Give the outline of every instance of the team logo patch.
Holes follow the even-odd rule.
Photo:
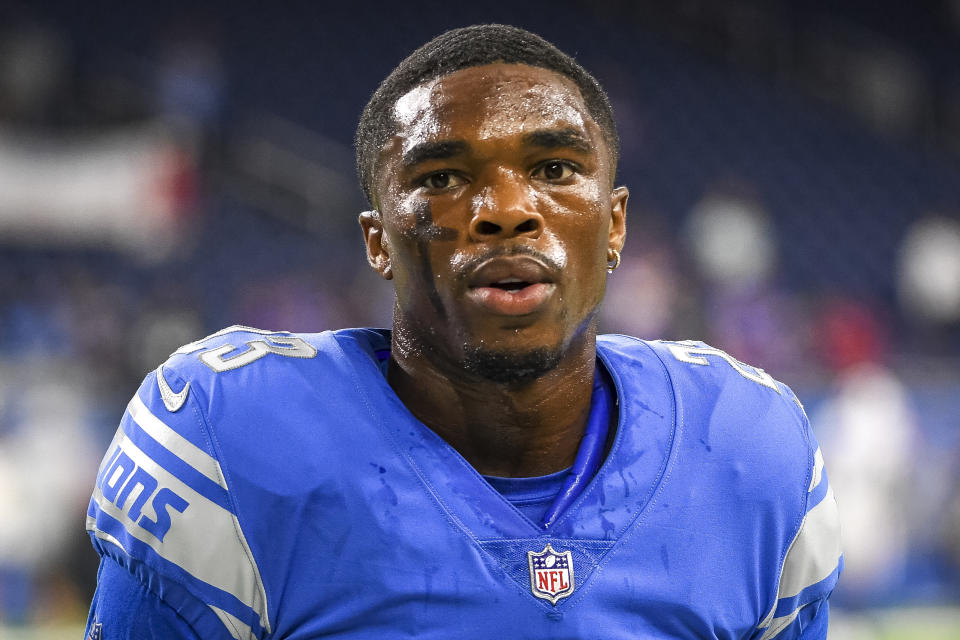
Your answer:
[[[571,551],[559,553],[548,543],[542,552],[528,551],[528,559],[531,583],[531,589],[534,596],[547,600],[555,605],[559,599],[572,595],[574,588],[574,571]]]
[[[87,640],[102,640],[102,623],[98,622],[94,622],[90,627],[89,632],[87,636]]]

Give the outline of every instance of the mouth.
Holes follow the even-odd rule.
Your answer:
[[[542,262],[527,256],[516,256],[491,259],[481,264],[469,278],[467,296],[470,300],[486,311],[497,315],[518,316],[533,313],[546,304],[556,290],[556,286],[552,272]]]
[[[506,278],[491,283],[486,287],[499,289],[511,293],[521,292],[528,287],[540,283],[524,281],[518,278]]]

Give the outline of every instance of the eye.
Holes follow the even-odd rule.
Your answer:
[[[534,171],[534,176],[551,181],[562,181],[572,176],[576,171],[576,167],[569,162],[561,161],[550,161],[543,164]]]
[[[421,184],[428,189],[436,191],[440,191],[464,184],[465,180],[461,177],[451,172],[442,171],[430,174],[423,179]]]

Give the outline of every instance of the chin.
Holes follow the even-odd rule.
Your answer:
[[[466,346],[464,354],[464,368],[470,373],[485,380],[499,384],[512,385],[522,385],[533,381],[557,367],[562,357],[562,350],[558,348],[543,347],[522,349],[496,349],[474,346]]]

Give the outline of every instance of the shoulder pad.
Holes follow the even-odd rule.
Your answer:
[[[771,607],[757,629],[764,640],[789,636],[788,630],[797,626],[803,607],[815,609],[832,591],[842,566],[839,536],[839,519],[833,491],[828,483],[822,455],[800,401],[788,386],[776,380],[762,369],[743,363],[720,349],[698,341],[656,341],[650,343],[670,371],[678,394],[682,395],[695,424],[688,424],[688,431],[696,431],[699,425],[709,425],[705,431],[697,433],[705,438],[725,436],[741,461],[753,460],[749,466],[756,478],[754,495],[778,505],[797,504],[798,510],[783,514],[785,526],[775,542],[780,558],[776,580],[769,583]]]
[[[99,553],[110,557],[151,584],[170,584],[168,591],[184,590],[207,604],[226,627],[244,630],[240,637],[254,637],[270,630],[265,585],[237,516],[237,508],[205,410],[217,376],[276,353],[297,358],[315,357],[318,349],[299,336],[233,327],[181,348],[146,378],[129,404],[115,436],[101,464],[87,514],[87,528]]]
[[[318,355],[317,342],[320,334],[295,334],[288,332],[274,332],[238,325],[234,325],[181,347],[172,353],[168,359],[156,369],[156,382],[165,408],[172,412],[178,411],[190,393],[202,393],[220,385],[229,384],[231,377],[220,379],[223,375],[251,365],[255,368],[277,366],[287,358],[298,359],[312,359]]]

